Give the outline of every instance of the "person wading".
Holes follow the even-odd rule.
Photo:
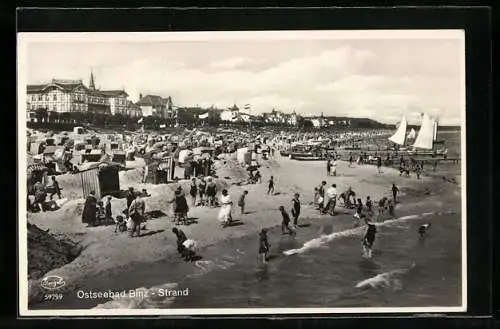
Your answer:
[[[238,201],[238,206],[239,206],[241,210],[241,214],[245,214],[245,199],[248,194],[248,191],[245,190],[240,197]]]
[[[377,232],[376,227],[372,222],[365,218],[365,222],[367,226],[367,230],[364,236],[362,241],[363,251],[363,255],[366,257],[371,258],[372,256],[372,250],[373,244],[375,240],[376,232]]]
[[[140,234],[140,226],[144,218],[145,210],[145,203],[143,199],[142,201],[141,195],[137,193],[135,199],[130,206],[130,207],[128,211],[130,218],[132,222],[132,227],[130,233],[130,237],[133,237],[134,234],[137,230],[137,235],[139,238]]]
[[[397,196],[399,193],[399,188],[393,183],[391,188],[393,197],[394,203],[397,203]]]
[[[268,240],[267,233],[267,231],[264,227],[259,234],[259,254],[262,255],[262,261],[264,264],[267,263],[267,255],[269,251],[270,247]]]
[[[295,232],[289,227],[290,219],[289,215],[286,211],[283,205],[278,208],[281,213],[282,217],[282,226],[281,224],[282,234],[284,235],[286,234],[295,235]]]
[[[57,194],[59,199],[61,199],[61,189],[58,182],[57,181],[55,176],[53,176],[51,177],[52,181],[52,191],[50,194],[50,200],[53,200],[53,196],[56,194]]]
[[[294,197],[292,200],[292,211],[291,211],[293,218],[293,223],[296,228],[298,224],[298,219],[300,215],[301,205],[299,197],[300,197],[299,193],[295,193]]]

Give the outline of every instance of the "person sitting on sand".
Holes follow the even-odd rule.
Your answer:
[[[227,189],[223,189],[222,191],[221,202],[221,208],[219,214],[219,221],[221,225],[223,228],[227,226],[231,221],[232,217],[231,216],[231,210],[233,202],[232,201]]]
[[[333,215],[336,204],[337,194],[336,184],[332,184],[332,186],[327,189],[325,193],[324,204],[323,212],[321,213],[325,214],[328,212]]]
[[[259,171],[257,170],[254,176],[256,182],[261,183],[262,181],[262,177]]]
[[[196,178],[192,178],[192,181],[191,181],[189,193],[191,197],[192,201],[192,205],[195,206],[196,204],[196,199],[198,191],[197,188]]]
[[[283,236],[285,234],[295,235],[295,232],[289,227],[290,219],[289,215],[286,211],[283,205],[278,208],[281,213],[282,217],[282,223],[281,227]]]
[[[248,191],[245,190],[240,197],[238,201],[238,206],[239,206],[241,210],[241,214],[245,214],[245,210],[244,212],[245,206],[245,198],[248,194]]]
[[[364,236],[362,241],[363,249],[363,253],[364,257],[371,258],[372,254],[372,250],[373,244],[375,240],[375,236],[377,231],[375,226],[372,222],[365,218],[365,222],[367,226],[367,230]]]
[[[269,244],[267,235],[267,231],[264,227],[259,234],[259,254],[262,255],[262,260],[264,264],[267,263],[267,255],[270,249],[270,244]]]
[[[52,190],[49,197],[50,197],[50,200],[53,200],[53,196],[56,194],[57,194],[59,199],[61,199],[61,189],[58,182],[57,181],[55,176],[53,176],[51,177],[52,181],[51,188]]]
[[[175,227],[172,230],[172,232],[176,235],[177,239],[177,250],[181,257],[184,257],[184,251],[185,247],[183,244],[187,239],[187,238],[184,232],[181,230]]]

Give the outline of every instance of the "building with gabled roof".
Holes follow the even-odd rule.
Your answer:
[[[27,112],[33,112],[38,109],[43,109],[49,112],[56,112],[60,113],[69,112],[89,112],[105,114],[127,113],[128,103],[127,101],[128,95],[124,90],[102,90],[96,89],[94,76],[91,71],[89,87],[86,87],[81,80],[52,79],[49,83],[43,84],[27,85],[26,91],[27,93]]]

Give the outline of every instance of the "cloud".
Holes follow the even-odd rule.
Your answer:
[[[174,104],[181,106],[193,105],[226,107],[235,104],[242,106],[247,103],[252,104],[252,113],[268,112],[274,107],[285,112],[313,113],[330,115],[367,117],[385,122],[396,122],[403,113],[427,111],[438,107],[443,121],[458,117],[460,84],[455,63],[445,63],[443,52],[430,50],[427,57],[417,47],[413,47],[414,56],[408,57],[409,53],[403,46],[391,45],[391,51],[384,52],[384,47],[355,46],[345,43],[330,47],[311,47],[311,50],[294,53],[290,47],[280,52],[281,47],[275,47],[272,56],[265,57],[265,46],[245,47],[245,55],[230,50],[225,55],[223,46],[219,53],[214,55],[213,48],[207,49],[206,56],[201,59],[199,55],[203,48],[190,48],[182,45],[166,50],[160,47],[120,48],[107,45],[103,48],[86,46],[85,49],[95,49],[87,56],[80,56],[82,49],[58,46],[41,48],[29,53],[28,82],[35,83],[54,78],[83,79],[86,84],[92,67],[96,76],[96,83],[104,89],[125,88],[132,100],[138,100],[139,93],[172,96]],[[111,51],[106,54],[102,49]],[[115,53],[116,61],[112,60]]]
[[[216,61],[211,63],[210,66],[214,68],[223,69],[234,69],[254,62],[254,59],[250,58],[240,57],[233,57],[220,61]]]

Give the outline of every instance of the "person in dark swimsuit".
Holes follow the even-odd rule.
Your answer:
[[[300,214],[301,206],[299,197],[300,197],[299,193],[296,193],[294,196],[293,200],[292,198],[292,210],[293,222],[294,226],[297,226],[298,224],[298,219]]]
[[[194,178],[192,178],[192,181],[190,187],[190,191],[189,193],[191,197],[192,201],[192,205],[195,206],[196,204],[197,189],[196,179]]]
[[[268,183],[268,190],[267,194],[272,194],[270,193],[274,194],[274,180],[273,176],[271,176]]]
[[[202,178],[199,183],[198,186],[198,191],[200,199],[200,203],[202,206],[206,205],[206,201],[204,198],[205,193],[207,185],[207,184],[204,178]]]
[[[372,254],[372,249],[376,234],[377,231],[375,225],[369,221],[365,219],[366,224],[367,226],[367,230],[363,239],[363,253],[366,257],[371,258]]]
[[[267,261],[267,253],[269,252],[270,246],[267,236],[267,231],[264,227],[259,234],[259,254],[262,255],[262,259],[263,263],[266,263]]]
[[[176,235],[177,239],[177,250],[181,257],[185,257],[185,249],[186,249],[183,244],[187,239],[187,238],[184,232],[181,230],[174,227],[172,230],[172,232]]]

